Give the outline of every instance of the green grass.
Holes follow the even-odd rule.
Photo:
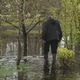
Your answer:
[[[6,31],[2,31],[1,30],[0,35],[11,36],[14,34],[15,35],[19,34],[18,33],[18,30],[4,30]]]
[[[16,65],[9,65],[0,67],[0,77],[4,77],[9,76],[16,72],[27,71],[29,67],[29,65],[27,64],[21,64],[17,67],[19,68],[18,70]]]
[[[16,72],[16,67],[12,65],[8,66],[4,66],[0,67],[0,77],[4,77],[9,76],[15,72]]]

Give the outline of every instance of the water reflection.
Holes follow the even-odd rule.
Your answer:
[[[24,66],[27,68],[23,68],[25,67],[23,66],[22,65],[20,70],[19,69],[15,71],[17,73],[15,74],[14,74],[11,72],[12,73],[11,75],[6,77],[6,76],[2,79],[5,80],[80,80],[80,70],[76,71],[77,72],[73,71],[72,72],[69,70],[64,70],[66,69],[62,70],[61,68],[61,70],[57,68],[56,70],[51,64],[50,66],[47,60],[46,64],[45,62],[43,66],[43,59],[42,58],[36,59],[36,57],[33,61],[33,59],[31,56],[30,60],[31,58],[32,60],[29,61],[31,62],[26,63],[28,64]],[[10,63],[7,61],[8,64],[5,65],[10,65],[8,66],[13,65],[15,65],[15,66],[12,66],[14,67],[10,66],[13,67],[9,70],[11,71],[11,69],[15,67],[16,67],[16,65],[17,64],[15,63],[10,62],[12,63]],[[1,77],[0,80],[1,80],[2,76],[0,76]],[[21,64],[23,65],[25,64]],[[18,75],[16,74],[18,73]],[[13,70],[15,69],[12,70],[14,72]]]
[[[23,71],[19,72],[18,73],[18,80],[28,80],[27,75],[27,73]]]
[[[50,68],[49,63],[47,62],[44,63],[43,71],[44,71],[43,75],[43,79],[41,80],[57,80],[56,77],[56,70],[53,66],[53,63],[51,69]]]

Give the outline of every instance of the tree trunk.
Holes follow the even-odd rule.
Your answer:
[[[22,53],[22,50],[20,40],[18,38],[18,56],[17,65],[21,64],[20,63],[21,58],[22,54],[21,56]]]
[[[72,24],[69,25],[71,25],[70,28],[70,42],[69,47],[70,45],[69,49],[73,49],[73,33]]]
[[[77,61],[80,62],[80,44],[77,44],[75,47],[75,54],[76,52],[75,56]]]
[[[27,56],[27,35],[25,26],[24,21],[24,0],[22,0],[20,1],[19,12],[19,24],[21,33],[23,37],[23,56]],[[24,61],[26,62],[28,60],[25,59]]]
[[[27,56],[27,35],[26,30],[24,25],[22,26],[23,38],[23,43],[24,47],[23,52],[23,56]],[[25,62],[28,60],[24,59]]]
[[[0,2],[0,15],[1,13],[1,0]],[[1,25],[1,15],[0,17],[0,27]]]

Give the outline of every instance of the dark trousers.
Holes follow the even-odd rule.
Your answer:
[[[49,48],[51,45],[51,51],[53,59],[52,64],[54,63],[55,65],[57,51],[58,45],[58,40],[52,40],[50,41],[46,41],[43,46],[43,53],[45,61],[48,62],[48,56]]]

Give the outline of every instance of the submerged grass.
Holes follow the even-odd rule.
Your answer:
[[[27,71],[29,67],[29,65],[25,64],[20,64],[18,67],[20,68],[18,69],[17,70],[17,65],[12,64],[14,65],[1,66],[0,69],[0,77],[4,77],[13,75],[15,72]]]
[[[13,65],[10,65],[6,66],[1,66],[0,69],[0,77],[4,77],[12,75],[15,71],[16,73],[16,67]]]

